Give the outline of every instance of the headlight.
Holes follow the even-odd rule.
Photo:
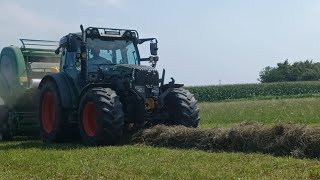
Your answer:
[[[159,94],[159,88],[160,87],[156,86],[152,88],[152,93],[157,94]]]
[[[143,86],[135,86],[135,90],[140,93],[142,94],[145,93],[145,87]]]

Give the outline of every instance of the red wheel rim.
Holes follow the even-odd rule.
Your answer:
[[[54,96],[51,92],[47,92],[44,96],[43,98],[42,105],[42,126],[43,130],[47,133],[51,133],[54,130],[55,126],[55,111],[56,113],[55,105],[55,101]]]
[[[94,136],[96,134],[97,124],[96,126],[96,121],[97,111],[95,106],[92,101],[88,102],[87,103],[84,108],[83,115],[83,123],[84,129],[87,135],[90,136]]]

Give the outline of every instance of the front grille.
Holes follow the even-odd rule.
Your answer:
[[[159,82],[159,75],[156,69],[148,66],[139,66],[134,68],[135,73],[134,71],[135,79],[135,85],[141,85],[145,86],[149,88],[151,88],[154,86],[158,86]]]

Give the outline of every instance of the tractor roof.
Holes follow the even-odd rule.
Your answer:
[[[105,28],[96,27],[88,27],[85,31],[87,37],[107,37],[124,38],[135,38],[139,39],[139,35],[137,31],[136,30],[126,29]]]

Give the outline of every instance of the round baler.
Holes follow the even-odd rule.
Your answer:
[[[0,133],[0,139],[9,139],[14,135],[38,135],[39,124],[37,121],[36,116],[38,96],[38,92],[37,88],[42,78],[47,74],[58,72],[59,58],[54,52],[54,48],[52,48],[57,46],[57,42],[52,41],[21,39],[22,47],[9,46],[2,49],[0,56]]]

